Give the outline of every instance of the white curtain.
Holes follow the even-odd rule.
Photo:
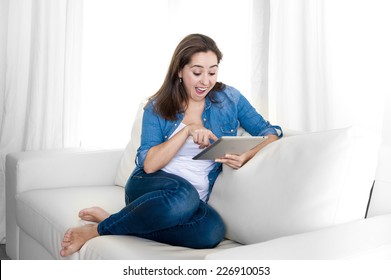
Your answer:
[[[268,106],[271,118],[284,127],[305,131],[312,131],[337,128],[354,125],[360,126],[368,133],[381,133],[383,120],[391,124],[384,114],[385,95],[390,95],[390,82],[391,48],[389,30],[391,25],[389,0],[273,0],[270,7],[269,68]]]
[[[269,65],[269,49],[270,19],[270,0],[251,0],[250,17],[249,24],[250,34],[249,38],[250,42],[249,56],[250,70],[249,75],[250,79],[249,83],[252,103],[261,114],[267,119],[269,119],[269,98],[268,89],[269,85],[268,81],[269,71],[268,73]]]
[[[2,0],[1,5],[2,10],[1,45],[1,49],[0,110],[0,197],[1,202],[0,217],[0,239],[3,244],[5,240],[5,157],[7,153],[20,151],[48,149],[78,146],[79,142],[78,130],[80,62],[82,9],[82,0]]]

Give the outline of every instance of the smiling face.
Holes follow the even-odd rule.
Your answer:
[[[184,66],[184,68],[179,72],[179,76],[183,81],[183,85],[189,98],[189,101],[204,101],[206,96],[215,85],[217,80],[218,68],[218,60],[216,54],[211,51],[203,52],[195,53],[191,58],[190,62]]]

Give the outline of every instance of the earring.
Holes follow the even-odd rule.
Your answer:
[[[179,80],[182,85],[183,79],[182,81],[182,77],[179,77]]]

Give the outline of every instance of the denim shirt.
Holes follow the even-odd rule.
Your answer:
[[[219,138],[222,136],[233,136],[237,135],[237,131],[240,126],[253,136],[277,135],[282,138],[282,129],[278,126],[273,126],[260,115],[240,92],[234,88],[226,85],[223,90],[218,91],[211,93],[206,97],[204,110],[202,116],[202,120],[204,127],[210,130]],[[167,141],[171,135],[182,121],[184,117],[184,113],[178,113],[176,121],[167,120],[155,113],[153,107],[153,103],[149,103],[144,109],[142,124],[141,144],[137,151],[136,160],[136,171],[143,168],[145,159],[150,148]],[[209,174],[209,195],[211,191],[215,181],[222,169],[222,163],[215,163],[214,167]],[[213,93],[213,102],[209,96]]]

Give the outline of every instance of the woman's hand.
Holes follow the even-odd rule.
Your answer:
[[[149,150],[144,163],[144,171],[147,173],[152,173],[163,168],[175,155],[183,145],[189,136],[192,136],[194,143],[199,144],[201,149],[210,145],[210,139],[215,141],[219,139],[215,136],[212,132],[201,125],[188,125],[168,140],[160,144],[153,147]]]
[[[234,169],[238,169],[240,168],[255,155],[256,152],[252,153],[254,152],[249,151],[240,155],[231,154],[227,154],[222,158],[218,158],[215,160],[216,162],[225,164],[230,167]]]
[[[215,161],[226,165],[234,169],[239,169],[251,159],[255,156],[254,155],[264,147],[269,144],[279,139],[279,137],[274,135],[268,135],[268,139],[263,142],[255,147],[249,151],[240,155],[228,154],[227,154],[222,158],[217,158]]]
[[[213,132],[208,129],[207,129],[201,125],[192,125],[192,124],[187,126],[188,130],[188,134],[193,138],[194,143],[199,145],[200,149],[207,147],[211,144],[210,140],[217,141],[218,139],[213,133]]]

